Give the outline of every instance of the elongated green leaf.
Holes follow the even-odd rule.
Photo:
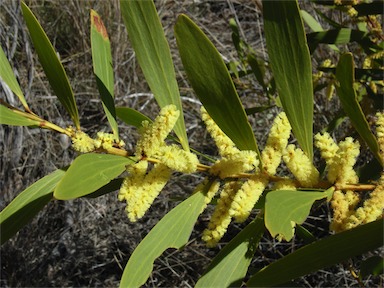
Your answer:
[[[114,85],[113,68],[110,41],[108,37],[107,31],[99,15],[93,10],[91,10],[91,48],[92,52],[93,68],[102,102],[103,107],[114,135],[118,137],[118,126],[116,120],[116,114],[114,102]]]
[[[187,138],[180,96],[174,69],[169,47],[166,39],[153,1],[138,1],[120,0],[122,14],[127,31],[138,61],[151,90],[160,106],[163,107],[170,104],[174,104],[180,112],[180,116],[174,128],[174,130],[179,139],[182,146],[185,150],[189,150],[188,140]]]
[[[195,288],[202,287],[240,287],[242,282],[246,274],[248,267],[257,248],[260,240],[265,230],[263,218],[257,218],[249,224],[234,238],[225,246],[213,260],[203,275],[196,284]]]
[[[307,35],[308,42],[321,43],[325,43],[344,44],[355,41],[359,42],[363,41],[369,37],[368,33],[362,31],[345,28],[338,29],[334,29],[325,31],[318,31]]]
[[[196,221],[204,205],[204,193],[198,192],[181,203],[165,215],[147,235],[136,248],[130,258],[124,270],[119,287],[139,287],[146,282],[153,268],[154,261],[168,248],[175,248],[179,249],[186,244]]]
[[[310,28],[311,30],[315,32],[319,32],[324,31],[324,30],[319,22],[310,14],[304,10],[301,10],[300,12],[302,17],[305,22]],[[334,45],[332,44],[328,46],[335,51],[339,51],[339,49]]]
[[[113,179],[121,174],[126,169],[126,165],[134,164],[134,161],[125,157],[108,154],[97,154],[92,153],[80,155],[76,158],[71,165],[63,178],[57,186],[54,192],[54,198],[61,200],[67,200],[81,197],[89,194],[97,190],[108,183]]]
[[[268,287],[286,283],[291,280],[329,266],[333,265],[350,258],[381,247],[383,242],[383,233],[384,221],[382,219],[377,221],[325,238],[303,247],[264,268],[251,277],[247,284],[248,287]]]
[[[218,51],[207,37],[192,20],[185,15],[180,15],[177,20],[175,27],[176,39],[181,58],[189,80],[195,92],[211,117],[223,131],[236,145],[240,150],[249,150],[258,151],[257,143],[234,85],[224,62]]]
[[[53,46],[36,18],[27,5],[23,2],[21,2],[22,9],[24,18],[28,28],[33,44],[38,55],[39,60],[42,66],[50,84],[54,92],[71,117],[77,129],[80,129],[79,117],[77,107],[75,101],[73,92],[63,66],[57,56]]]
[[[294,227],[298,224],[302,224],[308,216],[313,203],[317,200],[332,196],[333,189],[330,189],[325,192],[302,191],[280,190],[271,191],[266,195],[265,212],[265,225],[273,237],[277,235],[287,241],[291,240],[294,234]]]
[[[19,99],[26,110],[29,111],[29,108],[19,85],[12,70],[11,66],[1,46],[0,48],[0,77],[3,82],[4,80],[4,82]]]
[[[112,192],[120,189],[124,179],[122,178],[119,178],[111,180],[108,184],[107,184],[98,189],[94,192],[85,196],[85,197],[90,198],[96,198]]]
[[[312,159],[313,153],[313,98],[312,71],[310,55],[306,40],[304,29],[298,6],[297,1],[293,0],[270,1],[266,0],[263,3],[264,27],[268,53],[274,78],[282,105],[292,127],[293,132],[300,146],[310,159]]]
[[[17,126],[39,126],[40,122],[38,121],[33,120],[23,116],[23,115],[16,113],[11,109],[1,104],[0,105],[0,124],[10,125]]]
[[[142,127],[142,121],[146,121],[153,122],[150,118],[143,114],[138,111],[131,108],[123,107],[116,107],[116,113],[118,118],[126,123],[126,124],[136,126],[134,127],[138,128]]]
[[[0,212],[1,245],[13,236],[39,212],[52,198],[54,188],[60,180],[65,174],[65,170],[56,170],[56,171],[39,180],[20,193],[13,201]]]
[[[339,83],[336,83],[336,90],[341,102],[343,109],[350,119],[354,127],[359,134],[366,143],[377,160],[383,165],[382,160],[380,156],[379,147],[376,139],[372,133],[359,103],[357,100],[356,92],[353,86],[354,80],[354,67],[353,58],[351,53],[346,53],[341,56],[338,64],[336,70],[336,77]]]

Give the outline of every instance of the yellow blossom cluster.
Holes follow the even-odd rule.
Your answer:
[[[158,116],[152,124],[147,121],[143,121],[141,135],[136,147],[136,155],[141,161],[127,168],[129,176],[125,178],[119,192],[119,200],[128,202],[126,210],[128,217],[133,222],[142,217],[166,184],[170,177],[173,170],[185,173],[191,173],[197,170],[197,166],[199,162],[196,155],[188,151],[184,151],[176,145],[166,145],[165,140],[168,135],[173,128],[180,114],[175,105],[169,105],[162,108]],[[148,173],[148,157],[154,157],[154,162],[158,162]]]
[[[333,210],[333,218],[330,227],[331,230],[338,232],[345,230],[345,223],[347,218],[353,214],[356,206],[360,200],[359,196],[356,192],[349,190],[345,192],[345,193],[337,189],[333,194],[331,203],[331,207]]]
[[[95,151],[97,149],[102,148],[106,150],[111,149],[109,148],[116,147],[121,148],[125,146],[124,141],[119,139],[116,135],[108,133],[102,132],[98,132],[96,138],[92,139],[89,135],[82,131],[74,130],[71,126],[66,129],[73,135],[71,141],[72,139],[72,148],[77,151],[83,153],[87,153]]]
[[[284,152],[283,159],[286,164],[288,168],[303,187],[313,187],[318,183],[319,179],[319,172],[305,153],[300,149],[291,144],[290,143]]]
[[[322,158],[325,159],[326,163],[328,167],[328,173],[327,178],[331,183],[344,184],[348,183],[350,184],[354,184],[358,182],[358,178],[355,171],[353,169],[356,159],[359,154],[359,150],[360,146],[358,142],[353,140],[353,138],[349,137],[339,143],[339,145],[336,144],[328,133],[322,134],[315,134],[315,144],[320,150]]]
[[[166,166],[160,163],[155,165],[147,174],[148,161],[140,161],[128,168],[129,176],[125,178],[119,192],[118,199],[127,202],[126,211],[130,221],[134,222],[143,217],[152,204],[155,198],[157,197],[168,181],[171,175],[171,170]]]
[[[90,137],[84,132],[80,131],[75,131],[73,136],[72,137],[72,145],[73,149],[79,152],[84,153],[88,153],[93,151],[96,149],[95,145],[94,140]]]
[[[125,145],[124,141],[120,139],[114,134],[102,132],[98,132],[97,135],[96,139],[94,141],[95,147],[98,148],[102,148],[106,150],[107,150],[113,147],[118,147],[120,148],[125,146]]]
[[[331,202],[331,206],[333,210],[333,218],[330,226],[331,230],[338,232],[350,229],[362,224],[366,224],[375,220],[382,216],[384,205],[384,174],[382,174],[378,184],[374,190],[370,193],[369,198],[361,204],[361,198],[358,193],[350,190],[344,191],[336,190],[333,195]],[[338,145],[333,141],[328,133],[315,135],[315,145],[321,150],[321,155],[326,161],[328,168],[328,180],[332,183],[336,183],[340,188],[345,184],[354,184],[358,183],[358,177],[356,173],[353,169],[353,166],[359,153],[359,143],[348,137]],[[382,150],[384,137],[384,118],[383,113],[377,113],[376,131],[379,144]]]
[[[222,131],[210,116],[204,107],[202,105],[201,110],[201,116],[206,126],[207,131],[208,131],[215,142],[216,146],[217,146],[219,153],[222,157],[225,157],[229,155],[236,154],[239,152],[232,140]]]
[[[274,190],[296,190],[296,184],[294,180],[288,178],[286,179],[285,179],[275,182],[272,188]]]
[[[141,137],[137,144],[135,153],[138,158],[147,157],[154,157],[173,170],[185,173],[190,173],[195,172],[199,163],[197,156],[189,151],[182,150],[179,146],[175,145],[167,146],[165,140],[168,135],[173,128],[180,114],[175,105],[167,105],[161,109],[160,113],[153,123],[149,123],[148,121],[143,121],[142,126]]]
[[[257,157],[257,153],[255,151],[247,150],[242,151],[238,149],[230,138],[223,132],[209,115],[203,106],[201,109],[201,114],[202,118],[206,125],[208,131],[218,147],[219,153],[222,158],[219,160],[210,168],[210,174],[218,176],[223,179],[229,177],[229,176],[251,171],[257,168],[259,161]]]
[[[382,216],[383,211],[384,207],[384,184],[379,184],[374,191],[370,194],[370,198],[365,201],[363,206],[358,208],[355,213],[351,215],[346,219],[344,228],[345,230],[353,228],[359,225],[368,223],[374,221]]]
[[[255,174],[248,179],[238,190],[233,200],[229,213],[235,220],[235,221],[240,223],[245,221],[249,216],[252,209],[259,199],[265,188],[268,183],[267,177],[263,175]]]
[[[228,226],[233,218],[239,222],[245,221],[268,183],[267,177],[261,174],[258,170],[259,162],[256,151],[242,151],[237,148],[233,142],[217,125],[209,115],[203,107],[201,111],[202,118],[206,125],[207,129],[217,146],[221,157],[209,170],[210,174],[217,176],[222,179],[229,177],[240,177],[241,173],[250,172],[256,173],[247,180],[243,182],[236,179],[232,180],[227,180],[220,194],[220,198],[209,223],[208,228],[204,231],[202,239],[211,247],[216,245],[226,231]],[[207,193],[207,204],[219,188],[218,184],[211,187],[209,191],[215,191]]]
[[[266,145],[264,149],[261,154],[261,160],[263,165],[263,169],[267,174],[271,175],[275,175],[277,169],[280,164],[283,153],[288,143],[288,140],[290,136],[291,127],[285,112],[280,112],[274,120],[267,141]]]
[[[240,187],[240,184],[236,181],[232,181],[225,183],[223,188],[220,194],[220,197],[218,201],[213,214],[208,225],[208,228],[204,230],[202,238],[206,243],[208,247],[214,247],[217,243],[224,235],[231,221],[230,208],[237,191]]]
[[[379,146],[381,154],[381,158],[384,163],[384,113],[380,112],[379,111],[376,115],[377,119],[376,124],[376,133]]]

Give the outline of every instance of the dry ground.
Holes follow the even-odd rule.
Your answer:
[[[187,196],[201,179],[201,175],[183,176],[176,174],[145,217],[137,223],[130,223],[124,213],[124,204],[117,201],[116,192],[96,199],[85,198],[67,202],[53,201],[14,237],[1,247],[1,287],[116,287],[128,258],[137,245],[162,216],[179,202],[174,198]],[[107,130],[107,123],[103,114],[92,72],[89,36],[89,8],[95,9],[104,21],[111,39],[114,64],[116,101],[118,105],[132,107],[152,117],[156,115],[158,109],[135,59],[120,15],[118,1],[59,1],[55,0],[33,1],[26,2],[37,16],[60,55],[73,87],[81,115],[82,126],[91,134],[99,130]],[[262,17],[254,1],[196,1],[164,0],[155,1],[173,53],[191,146],[202,152],[214,154],[215,150],[198,117],[200,105],[189,87],[180,63],[173,35],[173,26],[179,13],[186,13],[205,31],[227,61],[236,58],[228,22],[231,17],[239,21],[242,34],[261,57],[266,58],[262,29]],[[76,156],[65,137],[37,129],[1,126],[0,131],[0,208],[4,207],[21,191],[38,179],[58,168],[68,165]],[[35,112],[62,126],[70,125],[68,116],[54,97],[36,57],[24,25],[18,1],[3,0],[0,4],[0,35],[1,45],[11,60],[28,102]],[[155,263],[154,271],[145,287],[192,287],[219,249],[206,249],[200,238],[201,232],[206,226],[209,216],[207,212],[199,219],[188,245],[181,251],[168,250]],[[349,271],[349,263],[344,263],[297,280],[295,285],[307,287],[358,287]],[[298,248],[302,243],[297,238],[291,243],[280,243],[265,235],[251,267],[251,272]],[[328,234],[329,211],[326,205],[317,208],[309,219],[306,227],[320,237]],[[253,128],[262,147],[266,139],[266,129],[278,110],[268,110],[251,119]],[[245,105],[265,104],[266,100],[259,96],[260,87],[251,79],[242,79],[246,84],[239,90]],[[136,130],[121,124],[120,129],[128,148],[132,148],[136,138]],[[318,94],[316,113],[326,116],[335,103],[325,103]],[[221,247],[242,228],[233,225],[223,240]],[[1,97],[11,103],[17,103],[12,94],[0,89]],[[377,286],[381,279],[371,279],[366,282],[367,286]]]

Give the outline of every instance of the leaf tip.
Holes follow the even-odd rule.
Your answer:
[[[95,26],[96,31],[101,34],[104,39],[107,40],[109,39],[108,36],[106,28],[104,25],[103,20],[102,22],[101,18],[96,11],[91,9],[90,16],[91,14],[91,24],[94,28]]]

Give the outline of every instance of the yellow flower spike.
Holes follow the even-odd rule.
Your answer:
[[[161,164],[155,164],[153,168],[144,178],[142,182],[136,187],[137,189],[135,193],[131,196],[126,209],[128,217],[130,221],[134,222],[143,217],[146,212],[150,207],[155,199],[159,194],[169,180],[171,176],[171,170],[166,166],[160,163]]]
[[[188,151],[182,150],[179,146],[175,145],[169,146],[163,146],[158,149],[154,155],[154,156],[164,164],[173,170],[184,173],[192,173],[196,171],[199,163],[198,159],[196,155]]]
[[[358,177],[356,173],[353,169],[353,167],[356,162],[357,157],[359,154],[359,150],[360,146],[359,142],[355,141],[354,142],[352,137],[347,137],[344,141],[339,142],[339,149],[337,154],[338,160],[337,167],[333,168],[338,170],[337,183],[342,185],[347,183],[352,184],[358,183]]]
[[[312,187],[318,183],[319,179],[319,173],[310,160],[304,153],[301,149],[297,148],[292,144],[287,147],[285,153],[284,151],[283,159],[289,169],[302,186],[307,187]]]
[[[95,144],[96,148],[100,148],[100,147],[107,150],[115,146],[120,147],[120,148],[125,146],[125,144],[123,140],[119,140],[114,134],[102,132],[98,132],[95,140]]]
[[[333,217],[332,221],[330,225],[330,229],[336,232],[344,231],[343,227],[343,223],[345,220],[349,215],[349,205],[343,192],[339,190],[336,190],[333,194],[333,196],[331,202],[331,207],[333,210]]]
[[[201,213],[206,209],[206,208],[218,191],[220,186],[220,182],[214,179],[207,191],[204,200],[205,204],[201,210],[200,214]],[[198,191],[202,191],[206,185],[210,182],[210,180],[207,176],[201,183],[196,186],[193,193],[197,193]]]
[[[214,175],[218,176],[222,179],[241,173],[244,173],[256,169],[258,165],[257,154],[253,151],[246,150],[244,151],[240,151],[237,153],[227,156],[229,157],[224,157],[216,162],[210,169],[210,173]]]
[[[319,149],[321,153],[321,157],[326,161],[327,165],[331,165],[333,160],[336,155],[338,150],[338,146],[332,138],[329,133],[325,132],[324,134],[320,134],[320,133],[316,134],[314,138],[315,140],[315,146]]]
[[[326,163],[328,167],[328,172],[327,179],[332,183],[346,184],[344,183],[354,184],[358,182],[357,176],[354,170],[353,171],[353,166],[359,153],[359,148],[360,146],[358,142],[354,142],[351,137],[347,137],[345,141],[341,141],[338,146],[333,140],[328,133],[324,133],[323,135],[319,134],[315,134],[315,144],[320,150],[322,158],[325,159]]]
[[[148,167],[148,162],[146,161],[139,161],[139,162],[132,165],[128,166],[127,171],[129,174],[129,176],[125,178],[119,191],[118,197],[119,201],[124,201],[131,202],[131,196],[137,194],[137,191],[141,185],[144,181]]]
[[[164,141],[167,136],[173,128],[180,114],[175,105],[168,105],[163,107],[153,123],[149,125],[148,121],[143,121],[143,127],[141,130],[142,134],[140,139],[137,143],[136,150],[136,156],[140,157],[143,155],[150,157],[155,154],[158,148],[164,146]]]
[[[85,133],[81,131],[76,131],[74,134],[74,135],[71,140],[72,140],[72,145],[73,149],[77,151],[82,153],[86,153],[94,151],[96,149],[94,140],[91,138]]]
[[[224,185],[223,189],[220,194],[220,198],[216,206],[207,228],[203,232],[202,240],[205,241],[208,247],[214,247],[218,243],[225,233],[231,221],[231,218],[229,210],[236,193],[240,187],[239,183],[232,181],[233,182],[228,182]]]
[[[330,227],[330,229],[336,232],[340,232],[346,230],[346,222],[348,218],[356,212],[354,210],[360,200],[359,196],[356,192],[349,190],[344,193],[342,191],[336,190],[333,195],[331,202],[331,207],[333,210],[333,218]]]
[[[271,175],[275,175],[277,168],[280,164],[283,151],[288,144],[288,140],[290,136],[291,128],[290,124],[286,116],[285,112],[280,112],[274,120],[267,141],[266,145],[264,149],[261,154],[261,160],[263,164],[264,171]]]
[[[210,116],[202,105],[201,110],[201,115],[202,119],[204,122],[208,131],[215,142],[217,147],[218,147],[219,153],[222,157],[226,157],[230,155],[235,154],[239,152],[239,150],[235,145],[231,139],[223,132]]]
[[[382,113],[378,112],[376,115],[377,119],[376,124],[376,130],[377,138],[379,146],[381,153],[381,157],[384,163],[384,113]]]
[[[254,206],[257,202],[262,194],[265,188],[268,183],[267,177],[260,175],[254,175],[245,182],[237,192],[233,200],[229,213],[235,220],[235,221],[240,223],[245,221],[249,216]]]
[[[378,185],[370,195],[369,199],[365,200],[363,206],[358,208],[355,213],[348,218],[345,225],[345,229],[350,229],[355,227],[361,224],[366,224],[376,220],[382,216],[384,208],[384,176],[382,176]]]
[[[294,180],[290,179],[286,178],[288,179],[281,180],[277,182],[275,182],[272,189],[275,190],[296,190],[296,188],[297,188]]]

